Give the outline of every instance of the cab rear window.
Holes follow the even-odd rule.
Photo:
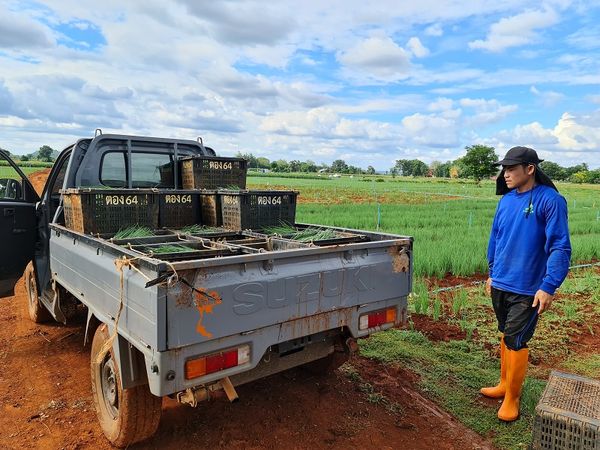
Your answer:
[[[137,152],[132,152],[131,157],[131,176],[133,188],[173,188],[173,162],[172,155],[159,153]],[[101,165],[100,178],[101,183],[106,186],[118,188],[125,188],[129,186],[126,152],[107,152],[103,157]]]

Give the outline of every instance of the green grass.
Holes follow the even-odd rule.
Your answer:
[[[588,334],[600,324],[600,272],[596,269],[581,269],[571,272],[549,310],[543,313],[530,344],[530,361],[537,361],[530,365],[522,399],[522,418],[513,424],[504,424],[496,418],[497,405],[480,401],[479,387],[496,384],[499,373],[499,361],[490,349],[496,349],[499,339],[494,312],[483,285],[469,287],[432,295],[427,294],[428,285],[422,280],[416,280],[409,302],[409,312],[428,315],[439,327],[458,326],[466,333],[466,339],[447,342],[432,342],[412,326],[410,330],[391,330],[377,334],[359,342],[361,355],[391,365],[401,365],[420,375],[419,386],[424,393],[470,428],[493,441],[501,449],[525,448],[531,439],[533,414],[550,370],[556,369],[600,379],[600,355],[582,347],[574,341],[583,333]]]
[[[154,247],[146,247],[146,251],[153,254],[164,254],[179,253],[192,252],[197,250],[188,246],[176,244],[177,245],[165,245]]]
[[[20,161],[14,157],[10,157],[18,166],[23,167],[32,167],[43,168],[52,167],[54,163],[52,162],[45,162],[36,160],[24,161]],[[8,161],[2,159],[0,162],[0,166],[7,166],[9,165]]]
[[[0,166],[0,178],[7,178],[18,179],[21,178],[17,176],[17,172],[11,167],[5,166]],[[22,167],[18,167],[23,171],[26,176],[34,172],[45,169],[42,167],[26,167],[20,166]]]
[[[600,309],[600,276],[596,269],[580,269],[571,272],[570,276],[566,279],[550,309],[544,313],[538,324],[535,335],[530,344],[533,353],[541,355],[542,360],[555,359],[559,363],[567,361],[572,354],[568,346],[572,339],[584,332],[590,332],[592,325],[600,320],[598,316]],[[476,329],[479,344],[495,347],[498,341],[497,325],[491,302],[482,285],[457,289],[443,294],[445,307],[440,309],[436,305],[440,295],[427,295],[427,286],[423,281],[417,280],[414,285],[415,289],[409,300],[409,312],[428,315],[435,321],[439,321],[460,327],[466,333],[468,341]]]
[[[135,238],[150,237],[155,235],[153,231],[149,228],[144,226],[139,226],[135,225],[124,229],[119,230],[113,237],[113,239],[117,240],[131,238]]]
[[[424,178],[418,179],[384,177],[382,184],[365,177],[330,179],[293,178],[256,176],[248,179],[250,188],[291,189],[300,190],[300,202],[298,206],[296,220],[302,222],[370,230],[377,230],[403,235],[409,235],[415,237],[414,250],[415,272],[416,276],[431,275],[442,277],[448,272],[466,276],[487,271],[486,252],[491,223],[499,197],[494,195],[494,183],[487,181],[479,185],[469,180],[437,180]],[[569,203],[569,222],[572,241],[574,262],[600,260],[600,186],[562,183],[558,187]]]
[[[290,239],[302,242],[309,242],[336,238],[338,235],[334,230],[315,227],[310,227],[300,230],[292,226],[283,224],[283,225],[273,227],[269,227],[263,230],[266,234],[282,236]]]
[[[563,365],[564,369],[568,371],[577,373],[581,375],[596,378],[600,377],[600,355],[596,354],[590,355],[577,355],[566,361]]]
[[[509,449],[524,448],[531,440],[531,429],[535,408],[545,385],[544,381],[528,378],[523,389],[521,415],[521,419],[508,425],[497,420],[497,408],[480,402],[479,389],[483,386],[496,384],[499,371],[498,364],[483,347],[472,342],[456,341],[433,343],[417,331],[391,330],[374,335],[370,339],[360,341],[360,351],[362,355],[379,361],[385,364],[401,364],[417,373],[420,377],[419,386],[427,395],[456,417],[467,426],[482,435],[491,438],[497,447]]]

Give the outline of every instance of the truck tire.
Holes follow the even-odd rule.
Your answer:
[[[30,262],[25,269],[24,278],[27,296],[29,318],[35,323],[41,323],[49,321],[52,317],[50,313],[42,303],[39,298],[36,284],[34,267],[32,262]]]
[[[92,391],[95,407],[102,431],[108,440],[115,446],[122,448],[151,437],[157,430],[161,415],[162,398],[154,396],[150,391],[147,384],[128,389],[122,389],[118,367],[112,348],[106,354],[99,365],[96,361],[100,351],[109,338],[107,324],[102,324],[96,329],[91,348],[91,373]]]

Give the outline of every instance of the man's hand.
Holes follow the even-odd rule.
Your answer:
[[[554,295],[549,294],[542,290],[538,290],[535,295],[532,307],[538,307],[538,314],[542,314],[542,312],[550,308],[551,304],[554,299]]]
[[[488,295],[491,295],[491,289],[492,279],[488,277],[487,281],[486,282],[485,290]]]

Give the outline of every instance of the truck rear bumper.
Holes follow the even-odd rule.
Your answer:
[[[238,385],[325,357],[333,351],[334,337],[341,334],[356,338],[361,338],[378,331],[393,327],[392,323],[359,331],[359,317],[369,312],[391,308],[396,308],[396,324],[405,323],[407,316],[407,297],[371,303],[365,305],[328,312],[262,328],[251,332],[221,338],[168,351],[145,355],[150,389],[153,394],[159,396],[169,395],[189,389],[210,384],[225,377],[230,377],[234,385]],[[187,380],[185,376],[185,361],[201,356],[237,348],[245,345],[250,346],[250,358],[247,363],[208,375]]]

